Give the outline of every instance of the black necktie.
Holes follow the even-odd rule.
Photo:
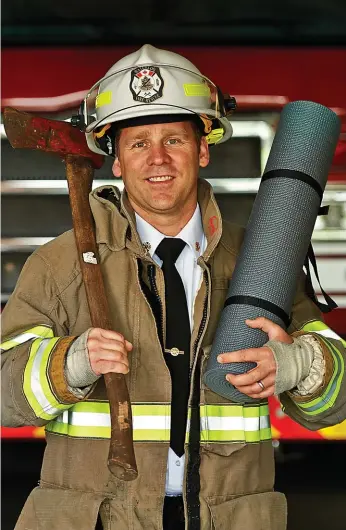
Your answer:
[[[171,374],[172,384],[171,429],[170,446],[179,457],[184,453],[184,445],[186,429],[188,399],[189,393],[190,342],[191,336],[189,316],[184,286],[175,264],[186,243],[179,238],[164,238],[156,249],[156,253],[163,262],[162,269],[164,275],[165,285],[166,325],[165,359]]]

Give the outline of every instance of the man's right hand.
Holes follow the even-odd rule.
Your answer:
[[[129,371],[128,353],[133,349],[133,345],[128,341],[124,339],[123,335],[111,330],[106,330],[99,328],[92,328],[89,332],[87,342],[87,346],[89,357],[91,367],[95,374],[99,375],[111,372],[127,374]]]

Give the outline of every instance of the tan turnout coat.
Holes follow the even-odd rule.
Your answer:
[[[69,231],[35,251],[25,265],[16,288],[3,313],[3,335],[4,351],[2,355],[3,423],[10,426],[47,425],[47,442],[39,485],[30,493],[15,530],[93,530],[100,510],[105,530],[161,530],[169,440],[137,440],[135,446],[139,475],[133,482],[122,482],[110,474],[107,467],[109,438],[88,433],[87,429],[65,432],[66,426],[61,419],[71,412],[108,406],[102,377],[82,403],[68,388],[64,375],[64,360],[70,342],[91,326],[73,232]],[[122,333],[134,346],[130,359],[130,373],[126,376],[132,404],[166,407],[168,415],[171,396],[170,375],[164,359],[152,310],[144,294],[139,276],[147,283],[147,267],[155,267],[157,290],[164,301],[163,275],[143,247],[136,231],[134,214],[125,194],[120,195],[116,188],[107,186],[91,192],[90,201],[97,228],[97,241],[114,330]],[[267,434],[262,440],[248,441],[245,436],[237,440],[216,442],[205,439],[198,447],[187,444],[184,485],[186,530],[284,530],[286,526],[286,502],[283,494],[274,492],[274,464],[272,443]],[[200,365],[202,376],[243,237],[243,229],[223,222],[210,186],[204,181],[200,181],[198,198],[208,245],[199,262],[204,272],[194,309],[194,324],[191,342],[191,383],[190,406],[196,398],[201,405],[227,407],[233,404],[207,389],[198,373]],[[282,396],[286,412],[302,424],[314,429],[341,421],[345,405],[345,381],[339,374],[337,395],[333,403],[319,413],[307,414],[300,404],[305,402],[288,393]],[[321,321],[320,313],[300,286],[296,296],[289,333],[300,330],[309,322]],[[324,394],[336,370],[334,357],[323,341],[327,369],[323,389],[308,399],[312,402]],[[38,407],[37,387],[46,395],[47,405]],[[339,341],[330,339],[339,352],[340,359],[344,359],[345,351]],[[238,405],[237,414],[242,414],[243,407]]]

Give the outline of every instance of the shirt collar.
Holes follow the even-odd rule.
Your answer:
[[[196,257],[197,258],[200,256],[204,249],[204,234],[199,204],[197,204],[194,214],[182,230],[175,237],[183,240],[191,249]],[[137,231],[142,242],[142,243],[148,251],[151,257],[153,256],[157,247],[166,236],[151,225],[135,212]]]

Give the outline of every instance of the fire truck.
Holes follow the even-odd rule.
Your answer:
[[[324,289],[338,303],[338,308],[325,316],[327,324],[342,337],[346,338],[346,70],[346,50],[294,48],[289,49],[217,47],[217,51],[209,47],[169,47],[188,58],[226,92],[236,97],[238,108],[232,119],[234,135],[231,141],[211,148],[211,164],[201,171],[201,177],[211,182],[223,217],[245,227],[257,192],[282,108],[288,102],[296,100],[312,100],[329,107],[337,113],[342,123],[342,129],[329,176],[322,204],[329,205],[329,215],[318,217],[311,241],[317,258],[320,282]],[[23,264],[34,249],[72,227],[64,167],[60,159],[46,153],[12,149],[7,140],[3,125],[1,125],[2,159],[2,268],[1,301],[5,304],[13,289]],[[136,48],[132,47],[84,48],[71,48],[57,49],[35,49],[11,48],[3,50],[2,108],[8,106],[60,120],[68,120],[75,114],[87,90],[119,59]],[[273,398],[270,403],[273,437],[277,440],[309,440],[313,439],[346,440],[346,422],[317,432],[307,430],[290,420],[282,411],[278,401]],[[44,428],[25,427],[20,429],[2,429],[2,437],[44,437]],[[111,160],[106,160],[104,166],[95,172],[94,187],[112,182]],[[320,294],[320,285],[314,277],[315,293]],[[328,70],[328,77],[320,75]]]

